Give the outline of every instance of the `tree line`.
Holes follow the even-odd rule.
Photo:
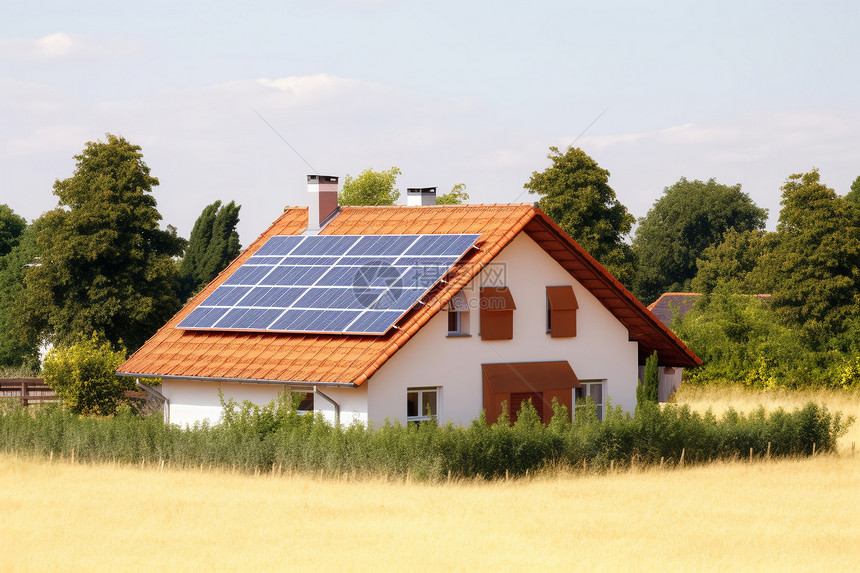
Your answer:
[[[707,362],[699,372],[736,380],[768,379],[786,374],[773,369],[784,361],[774,345],[756,346],[751,340],[778,340],[812,362],[803,368],[803,380],[840,377],[857,361],[860,325],[860,176],[844,198],[821,182],[817,170],[788,176],[783,186],[779,223],[773,232],[764,231],[768,212],[757,206],[739,184],[683,179],[667,187],[638,223],[609,184],[610,173],[579,148],[550,148],[548,168],[534,172],[524,187],[539,198],[535,203],[647,305],[665,291],[705,292],[701,304],[673,327]],[[152,189],[160,183],[143,160],[142,148],[109,133],[104,141],[89,142],[77,159],[73,176],[53,184],[58,206],[29,224],[5,205],[0,205],[0,367],[38,367],[38,346],[45,341],[64,346],[91,339],[94,333],[116,349],[135,350],[241,251],[237,232],[240,206],[218,201],[204,208],[187,241],[169,224],[163,230]],[[353,177],[347,174],[338,199],[342,205],[393,205],[400,197],[396,184],[399,168],[380,171],[368,169]],[[469,200],[463,183],[437,198],[437,204],[456,204]],[[772,294],[768,303],[735,297],[750,294]]]

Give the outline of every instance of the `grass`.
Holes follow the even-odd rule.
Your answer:
[[[830,412],[842,412],[845,417],[854,416],[856,421],[848,429],[847,433],[837,441],[837,447],[840,452],[850,454],[853,446],[856,451],[860,446],[860,390],[849,391],[826,389],[819,390],[751,389],[736,385],[692,386],[682,385],[673,397],[673,402],[689,405],[692,410],[703,413],[710,409],[719,417],[731,407],[740,412],[748,413],[761,406],[770,411],[781,407],[787,410],[799,408],[810,402],[827,407]]]
[[[83,570],[375,570],[530,570],[534,569],[752,571],[797,570],[852,570],[860,557],[860,457],[830,455],[795,460],[719,463],[682,470],[619,471],[601,475],[555,475],[504,482],[460,481],[447,484],[418,484],[401,481],[316,479],[306,476],[252,476],[236,473],[131,467],[112,464],[76,464],[0,455],[0,479],[11,487],[0,489],[0,535],[10,550],[0,552],[0,571]]]
[[[7,550],[0,553],[0,571],[82,570],[262,570],[523,570],[542,569],[579,570],[696,571],[853,570],[860,557],[860,456],[851,452],[851,443],[859,441],[856,424],[839,442],[840,453],[793,459],[720,462],[681,469],[626,469],[597,474],[557,471],[510,481],[455,480],[448,483],[423,483],[375,478],[317,478],[306,474],[253,476],[240,472],[180,469],[105,463],[77,463],[0,453],[0,528]],[[810,400],[860,418],[860,393],[828,392],[764,392],[722,388],[682,388],[675,398],[699,411],[753,410],[763,403],[767,409],[801,407]]]

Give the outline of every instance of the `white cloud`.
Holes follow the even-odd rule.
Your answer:
[[[133,54],[138,50],[136,44],[123,40],[112,40],[98,41],[79,35],[74,35],[58,32],[36,39],[12,38],[0,38],[0,61],[16,61],[21,62],[108,59],[127,57]]]

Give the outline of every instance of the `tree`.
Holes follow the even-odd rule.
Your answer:
[[[659,377],[659,369],[658,356],[656,350],[654,353],[646,359],[644,374],[644,380],[640,380],[636,390],[637,402],[637,406],[641,406],[648,402],[654,403],[658,403]]]
[[[846,194],[845,199],[854,204],[860,206],[860,176],[858,176],[851,185],[849,193]]]
[[[819,172],[814,169],[807,173],[790,175],[783,186],[782,206],[772,249],[763,255],[757,272],[759,281],[771,288],[774,309],[789,325],[800,328],[807,341],[813,348],[820,349],[838,342],[840,338],[860,316],[860,304],[856,295],[860,289],[860,216],[851,203],[820,182]]]
[[[441,195],[436,198],[436,205],[457,205],[461,204],[469,199],[469,194],[465,192],[466,185],[461,183],[455,185],[450,192]]]
[[[367,169],[354,178],[347,174],[338,199],[340,205],[356,206],[369,205],[392,205],[400,198],[400,192],[395,187],[397,176],[401,174],[400,168],[393,167],[386,171],[375,171]]]
[[[758,230],[750,230],[739,232],[731,227],[724,235],[722,241],[711,245],[705,249],[696,264],[697,273],[691,284],[691,291],[706,294],[714,293],[720,285],[725,285],[730,292],[748,294],[769,293],[769,287],[760,284],[756,270],[763,255],[772,248],[773,234]]]
[[[76,414],[90,414],[109,415],[115,413],[117,406],[123,401],[123,391],[135,389],[131,379],[116,377],[116,370],[127,357],[124,349],[114,350],[109,342],[100,339],[96,334],[68,347],[58,347],[51,350],[46,357],[43,373],[46,383],[57,393],[65,408]]]
[[[0,257],[4,256],[12,250],[18,243],[18,241],[27,226],[26,220],[13,212],[11,208],[4,204],[0,204]]]
[[[18,244],[8,253],[0,259],[0,368],[37,370],[39,360],[38,341],[36,337],[28,338],[18,324],[19,310],[24,290],[24,274],[26,269],[33,264],[36,256],[36,239],[39,221],[38,220],[24,230],[18,239]]]
[[[88,142],[83,152],[75,157],[76,167],[72,177],[54,183],[54,193],[59,199],[57,208],[43,215],[37,240],[42,265],[28,269],[25,278],[25,303],[22,310],[23,320],[31,331],[58,344],[70,344],[95,332],[119,348],[121,341],[132,350],[136,349],[180,307],[176,294],[176,266],[172,257],[182,255],[185,242],[170,225],[165,231],[159,228],[160,215],[150,191],[159,183],[143,160],[141,148],[108,133],[105,141]]]
[[[633,249],[639,264],[635,293],[645,303],[651,302],[665,292],[690,290],[692,279],[697,275],[697,259],[701,258],[706,248],[721,241],[725,232],[732,227],[738,232],[764,228],[768,210],[757,207],[746,193],[741,192],[741,185],[728,186],[717,183],[713,178],[705,182],[697,180],[689,181],[682,177],[677,183],[665,189],[663,194],[640,221],[633,242]]]
[[[541,196],[538,205],[556,223],[623,283],[630,284],[634,274],[633,256],[629,245],[624,242],[624,237],[629,234],[635,219],[617,199],[614,190],[608,185],[609,171],[603,169],[581,149],[570,147],[563,153],[556,147],[550,147],[550,152],[547,156],[552,162],[551,166],[541,173],[533,172],[532,177],[523,187]]]
[[[239,255],[241,248],[236,227],[239,221],[240,207],[232,201],[222,207],[220,200],[204,208],[194,225],[186,251],[179,268],[179,300],[185,301],[216,277],[227,265]]]

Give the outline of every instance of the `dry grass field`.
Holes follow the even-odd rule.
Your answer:
[[[622,471],[603,475],[553,475],[508,482],[463,482],[444,484],[389,483],[384,481],[316,479],[305,476],[253,476],[224,473],[93,465],[0,456],[0,537],[4,545],[0,558],[1,571],[250,570],[528,570],[550,568],[559,570],[782,571],[855,571],[860,555],[860,455],[852,456],[850,447],[838,456],[817,456],[811,459],[725,463],[679,470]],[[739,396],[733,404],[737,409],[749,396]]]

